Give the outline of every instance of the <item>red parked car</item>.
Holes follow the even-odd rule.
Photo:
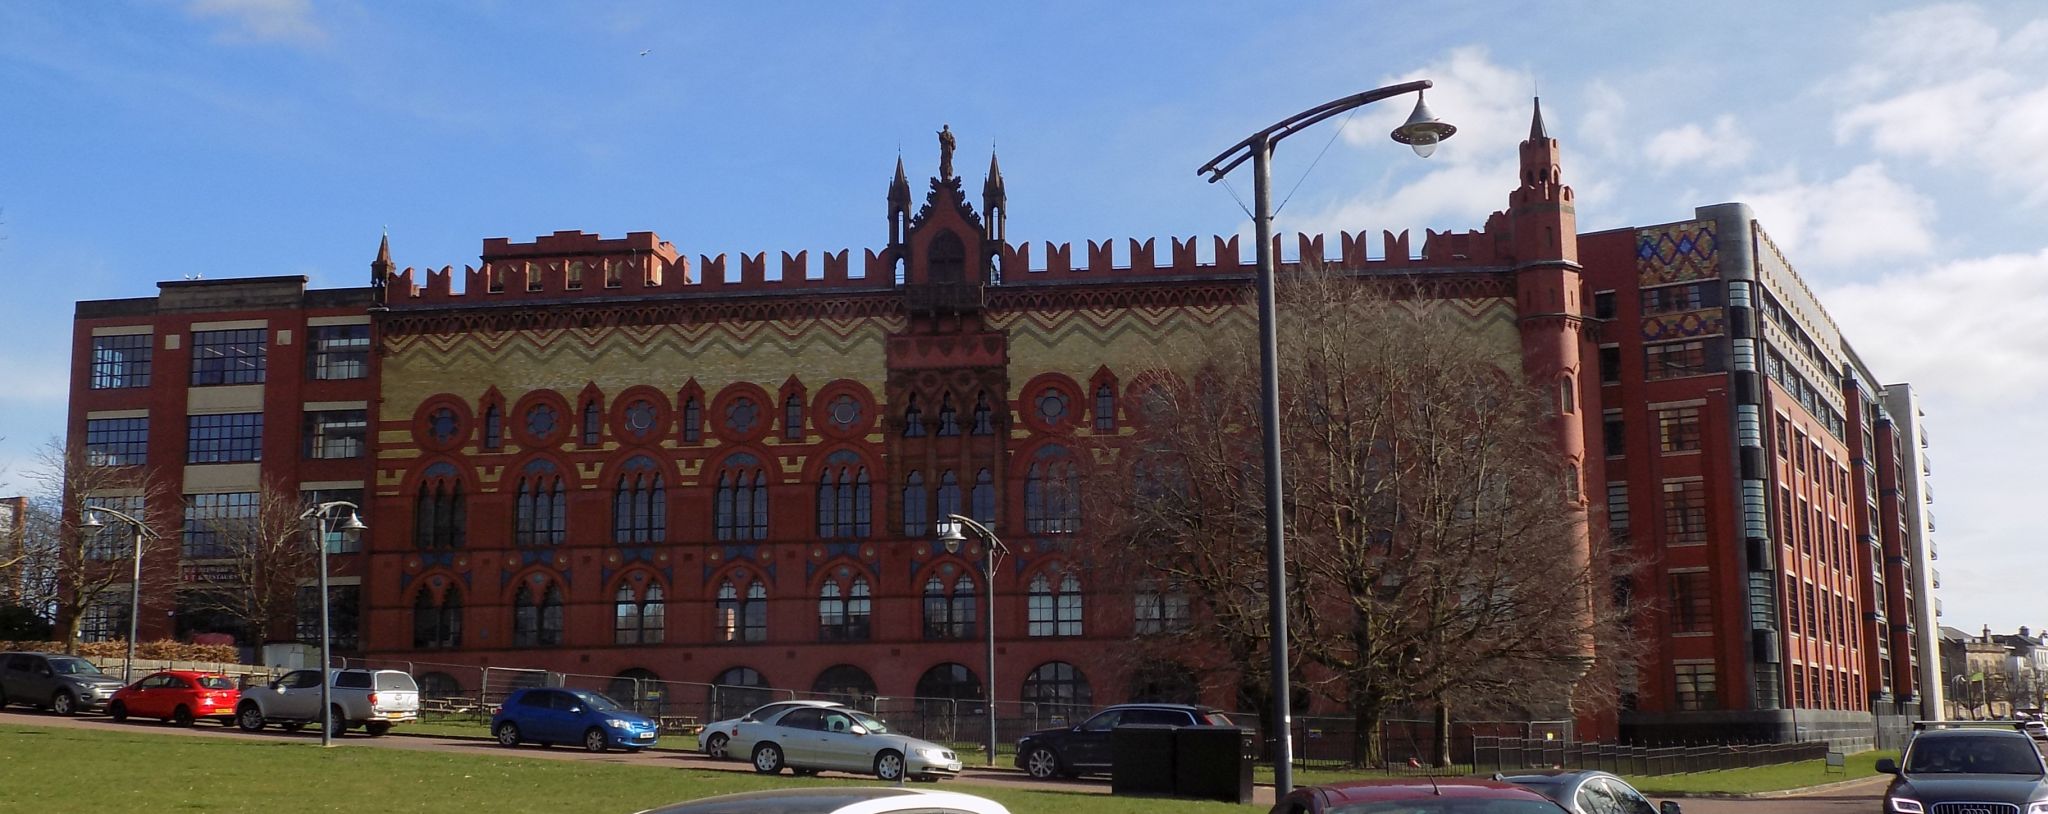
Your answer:
[[[232,725],[240,691],[233,681],[221,675],[190,671],[173,670],[158,672],[115,692],[108,705],[108,712],[114,720],[121,721],[131,717],[157,718],[178,726],[188,726],[201,718],[213,718],[224,726]]]
[[[1565,810],[1536,792],[1508,783],[1464,777],[1420,778],[1355,781],[1319,786],[1299,787],[1277,802],[1270,814],[1565,814]]]

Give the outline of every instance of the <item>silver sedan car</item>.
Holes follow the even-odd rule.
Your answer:
[[[888,782],[909,778],[929,780],[958,775],[963,765],[953,750],[942,745],[891,732],[883,721],[851,708],[805,706],[788,709],[758,721],[741,723],[730,741],[734,745],[749,743],[751,762],[758,773],[774,774],[786,767],[798,774],[812,774],[826,770],[870,774]]]

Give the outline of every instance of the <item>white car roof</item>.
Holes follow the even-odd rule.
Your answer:
[[[862,786],[858,787],[811,787],[739,793],[682,802],[640,813],[645,814],[875,814],[911,810],[925,811],[940,808],[983,814],[1011,814],[1002,804],[979,796],[957,792],[901,787]]]

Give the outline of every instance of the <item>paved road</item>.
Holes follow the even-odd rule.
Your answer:
[[[1802,796],[1757,800],[1688,799],[1680,801],[1685,814],[1838,814],[1877,812],[1885,778],[1868,778],[1855,784]],[[167,736],[229,738],[255,741],[316,740],[316,733],[289,734],[273,728],[255,734],[207,723],[183,729],[143,722],[118,723],[101,716],[62,717],[11,706],[0,712],[0,723],[28,726],[50,726],[107,731],[160,733]],[[715,761],[693,753],[666,751],[590,754],[577,749],[522,747],[512,754],[542,759],[596,761],[609,763],[741,772],[752,770],[739,761]],[[336,742],[345,748],[385,748],[505,756],[509,752],[487,741],[419,735],[396,735],[370,739],[356,732]],[[1090,793],[1109,793],[1107,780],[1035,781],[1017,771],[970,766],[960,778],[947,784],[1006,786],[1042,790],[1054,789]],[[1263,807],[1272,805],[1273,789],[1263,785],[1255,791],[1255,803]]]

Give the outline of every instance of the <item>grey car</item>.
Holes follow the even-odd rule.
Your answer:
[[[1571,771],[1541,771],[1509,775],[1497,774],[1493,778],[1534,790],[1577,814],[1681,814],[1679,803],[1667,800],[1654,808],[1647,797],[1619,777],[1607,772],[1594,770],[1575,770]]]
[[[63,716],[104,707],[114,692],[123,687],[123,682],[100,671],[97,666],[82,658],[58,654],[16,652],[0,654],[0,707],[10,704],[22,704],[51,710]]]

